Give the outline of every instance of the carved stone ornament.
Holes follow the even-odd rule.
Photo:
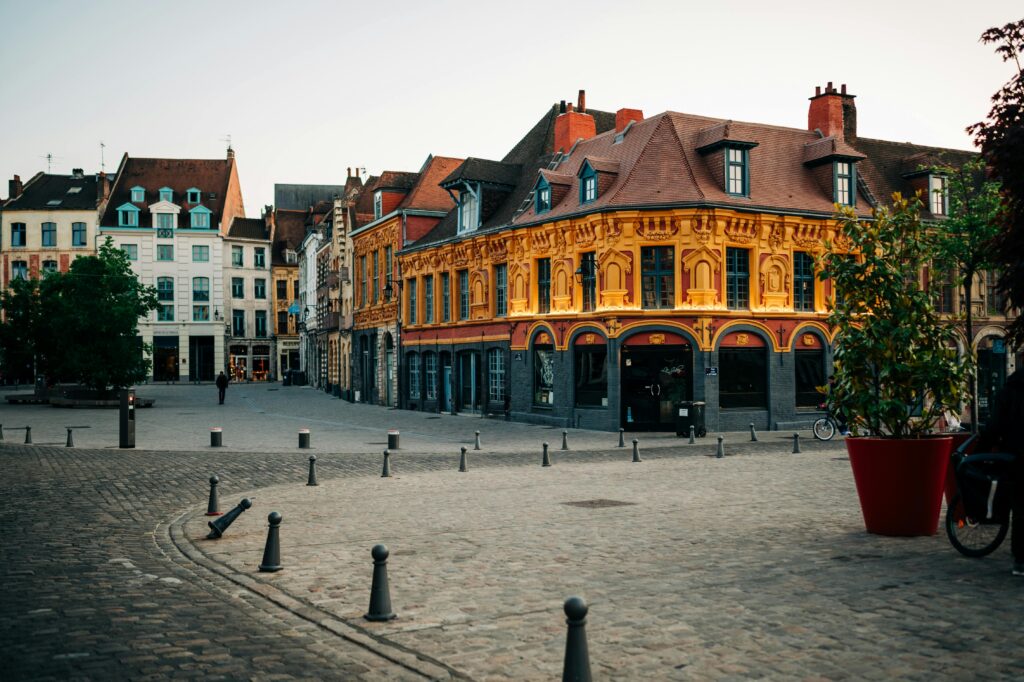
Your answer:
[[[664,241],[672,238],[679,232],[678,219],[662,217],[650,217],[652,218],[641,219],[636,222],[636,230],[638,235],[645,240],[654,241]]]

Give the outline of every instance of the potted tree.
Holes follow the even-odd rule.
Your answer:
[[[905,198],[896,193],[890,207],[876,207],[872,219],[859,219],[850,207],[840,211],[836,239],[827,245],[819,278],[832,280],[835,297],[828,320],[835,330],[835,382],[827,400],[832,413],[845,412],[853,435],[846,442],[867,532],[889,535],[931,535],[937,528],[945,475],[953,439],[928,435],[944,408],[959,404],[968,395],[969,359],[958,359],[955,327],[937,314],[930,296],[921,282],[921,273],[934,257],[934,236],[920,220],[921,197]]]

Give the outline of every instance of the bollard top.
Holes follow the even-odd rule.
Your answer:
[[[635,438],[631,440],[633,444],[638,444],[638,439]]]
[[[314,455],[310,455],[309,460],[311,462],[315,462],[317,459],[318,458]]]
[[[306,428],[301,428],[303,429],[299,429],[298,432],[300,434],[306,434],[310,433],[310,429]]]
[[[383,451],[383,455],[386,456],[390,456],[390,452],[388,448]]]
[[[276,511],[272,511],[268,516],[268,521],[271,526],[278,526],[281,522],[283,517],[280,513]]]
[[[720,435],[718,437],[717,435],[717,440],[721,442],[722,441],[724,440],[724,436]]]
[[[388,434],[394,434],[398,435],[400,433],[398,429],[389,429],[388,432]]]
[[[624,428],[621,427],[618,429],[620,433],[623,433],[624,432]]]
[[[463,454],[465,454],[467,451],[467,447],[462,445],[460,449]]]
[[[479,436],[481,431],[477,430],[475,431],[475,435]]]
[[[209,481],[211,485],[215,485],[219,483],[219,477],[216,475],[212,475],[209,479]]]
[[[387,559],[389,555],[389,551],[387,547],[383,544],[377,544],[372,548],[371,552],[372,558],[376,561],[383,561]]]
[[[544,446],[542,447],[548,447],[549,445],[550,444],[546,441],[544,441],[542,445]]]
[[[211,427],[210,430],[212,432],[221,432],[223,431],[222,427]]]
[[[239,506],[241,506],[243,510],[251,508],[253,502],[248,498],[244,498],[240,501]]]
[[[799,438],[799,433],[794,433],[793,436],[795,438]]]
[[[569,620],[574,621],[579,621],[584,620],[588,612],[589,608],[583,599],[577,596],[572,596],[565,601],[564,606],[565,613]]]

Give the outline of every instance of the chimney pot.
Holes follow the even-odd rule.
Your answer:
[[[833,82],[829,81],[826,88],[826,93],[833,93],[834,91]]]
[[[559,113],[562,114],[566,113],[566,102],[565,100],[561,100],[559,108]]]
[[[616,124],[615,126],[616,132],[621,132],[632,121],[636,121],[638,122],[643,120],[643,112],[638,109],[621,108],[616,113]]]
[[[19,175],[15,174],[12,180],[9,181],[9,193],[8,199],[11,200],[18,198],[22,194],[23,188],[22,182]]]
[[[574,106],[571,102],[567,102],[566,105],[566,112],[569,113],[573,111],[574,110]]]
[[[847,87],[845,83],[843,84],[841,84],[841,94],[846,95],[847,93]]]
[[[577,110],[582,113],[586,113],[586,97],[584,89],[580,89],[578,95]]]
[[[820,96],[821,94],[821,88],[820,86],[816,86],[815,89],[815,97]]]

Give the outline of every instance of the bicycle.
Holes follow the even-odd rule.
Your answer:
[[[950,464],[954,469],[957,492],[948,502],[945,523],[946,533],[953,547],[963,555],[974,558],[984,557],[997,549],[1006,537],[1010,523],[1011,477],[1014,455],[1007,453],[983,453],[968,455],[969,447],[978,436],[974,435],[952,452]]]
[[[825,416],[817,419],[812,426],[812,432],[816,439],[823,441],[828,441],[832,439],[837,431],[841,431],[839,422],[832,414],[827,412]],[[824,405],[820,406],[824,410]]]

